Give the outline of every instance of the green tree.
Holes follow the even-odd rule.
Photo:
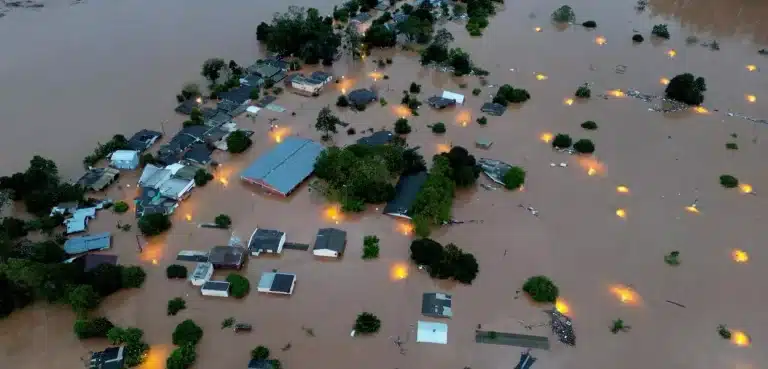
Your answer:
[[[523,89],[519,89],[507,84],[500,86],[495,96],[494,97],[493,102],[506,106],[510,103],[522,103],[530,99],[530,95],[527,90]]]
[[[78,339],[85,339],[99,337],[107,337],[108,331],[114,327],[113,323],[103,316],[91,319],[79,319],[75,321],[73,329]]]
[[[594,152],[595,148],[595,146],[591,140],[587,139],[580,139],[573,144],[573,149],[577,152],[583,154],[590,154]]]
[[[354,328],[356,332],[363,334],[370,334],[378,332],[381,326],[381,322],[379,318],[373,314],[368,312],[364,312],[359,314],[355,322]]]
[[[446,45],[439,44],[435,42],[433,42],[421,52],[421,57],[420,61],[422,65],[427,65],[432,63],[441,64],[448,60],[449,56],[449,50]]]
[[[593,20],[589,20],[582,23],[582,26],[586,28],[592,29],[597,27],[597,23]]]
[[[424,265],[429,266],[436,265],[443,260],[443,248],[441,244],[429,238],[422,238],[412,241],[410,248],[411,258],[417,265]]]
[[[596,130],[598,129],[598,125],[593,121],[585,121],[580,125],[583,129],[588,130]]]
[[[575,21],[575,14],[572,8],[568,5],[564,5],[554,11],[551,16],[552,20],[557,23],[571,23]]]
[[[200,187],[204,186],[215,177],[212,174],[201,168],[202,169],[199,169],[195,172],[194,177],[195,185]]]
[[[588,85],[585,83],[577,88],[576,93],[575,91],[575,96],[579,98],[583,98],[587,99],[591,97],[591,91]]]
[[[28,232],[27,225],[25,221],[17,218],[11,217],[5,217],[0,224],[0,231],[4,232],[8,237],[8,238],[12,240],[27,236]]]
[[[196,360],[196,349],[194,344],[184,344],[175,349],[167,359],[166,364],[166,369],[186,369],[190,367]]]
[[[392,47],[396,45],[396,34],[382,24],[375,24],[370,27],[365,33],[365,35],[361,41],[373,47],[378,47],[385,48]]]
[[[205,61],[202,66],[201,75],[205,78],[212,84],[216,83],[221,74],[221,71],[226,65],[224,60],[219,58],[212,58]]]
[[[176,264],[170,264],[166,269],[166,275],[168,279],[183,279],[187,278],[188,272],[186,267],[182,265]]]
[[[340,119],[333,114],[328,106],[322,108],[318,114],[315,125],[315,127],[318,131],[323,133],[323,140],[329,140],[331,137],[331,133],[337,133],[337,126],[341,123]]]
[[[176,297],[176,298],[169,300],[167,304],[167,315],[171,316],[175,316],[180,311],[186,308],[186,303],[184,299],[180,297]]]
[[[230,291],[232,295],[237,298],[242,298],[246,296],[250,290],[250,284],[248,279],[238,274],[234,273],[230,273],[225,280],[230,283]]]
[[[482,116],[476,120],[478,124],[483,125],[487,125],[488,121],[487,117],[483,116]]]
[[[502,180],[506,188],[510,190],[515,190],[521,187],[525,182],[526,176],[526,172],[522,167],[513,166],[505,173]]]
[[[338,107],[348,107],[350,104],[346,96],[344,95],[340,95],[337,100],[336,105]]]
[[[117,213],[124,213],[129,210],[129,206],[126,202],[122,201],[119,201],[115,203],[113,207],[113,211]]]
[[[249,98],[254,101],[258,101],[260,97],[260,92],[259,88],[255,88],[251,90],[249,94]]]
[[[122,288],[138,288],[142,286],[146,278],[146,272],[139,266],[129,266],[121,268],[121,272]]]
[[[453,13],[455,17],[460,17],[465,14],[466,14],[466,5],[458,2],[454,4]]]
[[[99,305],[100,301],[100,297],[91,285],[79,285],[71,290],[69,294],[69,304],[72,306],[73,310],[79,314],[83,314]]]
[[[448,61],[449,65],[453,68],[454,75],[459,76],[463,76],[471,73],[473,66],[469,54],[465,52],[459,48],[451,49],[449,54]]]
[[[455,146],[447,153],[441,153],[440,156],[447,158],[451,168],[450,176],[453,180],[457,187],[468,187],[473,186],[479,176],[481,169],[477,163],[475,157],[469,153],[466,149],[460,146]]]
[[[269,36],[269,35],[272,30],[270,25],[264,22],[261,22],[257,27],[256,35],[257,37],[257,41],[259,41],[263,42],[267,40]]]
[[[141,232],[146,236],[153,236],[158,235],[164,232],[170,228],[172,224],[170,219],[168,215],[157,213],[145,215],[139,218],[138,222],[138,226]]]
[[[421,92],[421,85],[418,84],[414,82],[412,82],[409,88],[409,92],[412,93],[417,94]]]
[[[722,186],[726,188],[733,188],[738,187],[739,183],[739,180],[735,177],[731,175],[721,175],[719,178],[721,186]]]
[[[363,248],[363,252],[362,259],[366,260],[378,258],[379,254],[379,238],[374,235],[364,236]]]
[[[559,295],[559,289],[549,278],[539,275],[540,276],[529,277],[523,285],[522,290],[528,294],[535,302],[545,302],[554,303]]]
[[[248,149],[252,145],[252,141],[242,130],[238,130],[229,134],[226,140],[229,153],[241,153]]]
[[[97,266],[86,273],[88,283],[100,296],[105,297],[114,293],[123,288],[122,277],[123,266],[105,263]]]
[[[411,132],[411,128],[409,124],[408,125],[408,120],[404,118],[400,118],[395,121],[394,129],[395,133],[400,134],[408,134]]]
[[[428,42],[433,32],[433,25],[431,21],[411,15],[405,21],[397,24],[396,28],[399,33],[404,34],[409,42],[414,42],[425,44]]]
[[[264,360],[268,359],[270,354],[270,350],[266,347],[261,345],[252,350],[251,353],[251,358],[257,360]]]
[[[229,228],[232,223],[231,219],[228,215],[224,214],[219,214],[215,219],[215,224],[220,228],[225,229]]]
[[[670,81],[665,90],[666,97],[689,105],[700,105],[704,99],[703,93],[707,90],[705,79],[701,77],[696,77],[689,73],[685,73],[676,76]]]
[[[177,325],[177,326],[172,334],[172,341],[174,345],[181,346],[188,344],[194,345],[198,343],[201,339],[203,335],[203,331],[194,321],[187,319]]]
[[[669,39],[670,38],[670,34],[668,30],[668,28],[666,24],[658,24],[653,26],[651,34],[657,37],[665,39]]]
[[[287,13],[276,14],[268,28],[262,27],[264,40],[268,51],[282,55],[293,55],[300,58],[307,64],[316,64],[322,59],[325,64],[331,65],[341,43],[341,36],[334,33],[332,19],[321,17],[318,10],[314,8],[307,9],[291,6]]]
[[[436,122],[438,123],[433,124],[431,128],[432,132],[436,134],[441,134],[446,132],[446,128],[445,124],[441,122]]]
[[[553,149],[554,148],[563,149],[571,147],[572,143],[572,139],[569,135],[560,133],[555,136],[552,142]]]

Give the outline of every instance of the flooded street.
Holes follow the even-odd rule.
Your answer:
[[[634,1],[572,1],[578,24],[593,19],[599,26],[592,31],[575,24],[563,29],[550,24],[550,14],[562,1],[507,1],[480,38],[470,38],[463,24],[443,24],[476,64],[490,72],[486,88],[474,77],[459,78],[419,66],[416,52],[377,50],[362,62],[344,56],[332,71],[346,78],[315,99],[285,93],[277,100],[288,112],[261,111],[255,120],[237,117],[238,126],[255,131],[253,147],[240,156],[217,152],[215,159],[222,163],[210,185],[195,189],[176,211],[171,230],[155,238],[138,237],[132,210],[122,216],[102,210],[88,232],[114,231],[113,249],[122,265],[139,264],[149,273],[142,289],[122,291],[106,299],[92,316],[104,315],[118,325],[140,327],[152,348],[145,369],[164,369],[175,325],[191,318],[205,331],[194,368],[245,369],[252,348],[265,344],[286,368],[401,369],[442,368],[498,369],[515,367],[521,348],[474,343],[475,329],[551,336],[551,351],[534,351],[535,368],[573,369],[650,367],[756,369],[768,362],[765,304],[766,250],[758,241],[766,219],[768,179],[768,126],[725,115],[727,111],[768,120],[768,57],[756,53],[768,44],[768,4],[752,0],[651,1],[643,12],[636,11]],[[50,0],[42,10],[14,9],[0,19],[0,72],[1,176],[23,170],[34,153],[54,159],[66,179],[82,175],[82,158],[117,132],[129,136],[141,128],[164,129],[170,138],[185,118],[174,113],[175,95],[185,82],[200,80],[200,66],[206,58],[219,57],[247,65],[260,56],[255,27],[290,4],[282,2],[171,0],[90,1],[76,5]],[[430,236],[444,244],[451,242],[476,255],[481,270],[470,287],[434,280],[408,262],[411,236],[403,233],[403,224],[370,206],[366,213],[334,221],[325,215],[330,205],[304,185],[286,200],[264,194],[239,179],[240,172],[277,141],[269,129],[269,118],[278,118],[279,134],[321,138],[314,128],[317,112],[326,105],[358,131],[390,127],[403,112],[396,105],[412,81],[422,85],[421,101],[445,89],[467,95],[465,105],[439,112],[424,105],[409,121],[414,130],[407,138],[427,159],[451,145],[467,147],[472,154],[522,166],[528,171],[524,192],[476,188],[456,193],[453,218],[480,222],[442,227]],[[282,229],[290,242],[312,243],[318,227],[335,226],[348,231],[347,251],[340,261],[323,261],[306,251],[286,250],[278,257],[250,258],[244,270],[253,291],[243,300],[204,297],[186,281],[166,280],[165,269],[181,250],[204,250],[227,243],[231,232],[197,227],[223,213],[233,217],[232,233],[246,241],[255,227]],[[75,317],[68,307],[37,304],[0,321],[0,359],[19,369],[78,369],[89,350],[103,350],[107,340],[78,340],[71,331]],[[542,274],[553,278],[569,308],[577,338],[576,347],[561,345],[545,326],[527,330],[523,325],[549,321],[542,308],[514,295],[527,277]],[[686,71],[706,78],[705,113],[690,111],[664,114],[647,110],[653,105],[628,96],[597,97],[616,89],[663,95],[663,81]],[[447,346],[416,343],[413,326],[421,318],[421,293],[439,291],[454,294]],[[529,90],[531,100],[479,126],[480,108],[505,83]],[[588,160],[555,152],[539,136],[559,132],[595,141],[596,155]],[[376,84],[389,106],[375,104],[359,114],[333,106],[339,93]],[[261,273],[274,269],[297,274],[296,291],[288,299],[255,292]],[[382,318],[382,331],[371,337],[349,337],[356,316],[366,310]],[[749,333],[753,347],[738,347],[717,336],[718,323]],[[113,199],[133,200],[137,175],[127,175],[106,194]],[[756,197],[720,187],[719,175],[732,174],[755,188]],[[381,239],[380,259],[362,261],[362,238],[374,234]],[[253,332],[239,335],[219,326],[228,316],[253,325]],[[610,291],[617,285],[633,286],[639,298],[623,303]],[[583,82],[593,83],[591,100],[565,103]],[[166,301],[183,296],[188,306],[176,316],[166,316]],[[649,29],[660,23],[668,23],[671,40],[652,40]],[[621,318],[633,328],[627,333],[611,334],[611,321]],[[734,248],[749,252],[749,263],[735,263],[730,257]],[[675,268],[664,263],[664,255],[679,250],[682,263]],[[340,146],[359,139],[341,130],[333,140]],[[406,279],[393,278],[392,269],[405,263],[410,268]],[[302,0],[295,5],[311,5],[327,13],[334,4]],[[436,136],[426,125],[444,121],[448,132]],[[596,121],[600,129],[588,132],[578,125],[587,120]],[[475,149],[477,139],[493,139],[490,150]],[[393,57],[393,64],[377,70],[375,59]],[[118,221],[135,224],[129,233],[114,229]],[[398,335],[405,341],[405,356],[391,341]],[[642,44],[632,44],[633,29],[647,37]],[[719,52],[700,45],[714,40],[720,44]],[[738,142],[739,151],[725,150],[726,142]],[[540,210],[533,218],[520,204]],[[696,214],[684,209],[698,199]],[[301,327],[311,327],[317,336],[309,337]],[[700,41],[688,45],[688,36],[697,36]]]

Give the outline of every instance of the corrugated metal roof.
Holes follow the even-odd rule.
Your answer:
[[[111,246],[111,233],[107,232],[88,236],[72,238],[65,241],[64,248],[65,252],[70,255],[82,253],[89,251],[106,249]]]
[[[322,145],[311,140],[297,137],[286,137],[284,141],[260,157],[240,174],[242,179],[264,184],[284,195],[289,193],[313,172],[316,159],[324,149]]]

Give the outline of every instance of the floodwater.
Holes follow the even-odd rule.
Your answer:
[[[254,147],[241,156],[217,155],[223,165],[210,185],[196,190],[174,215],[174,227],[164,236],[138,240],[134,232],[116,232],[113,250],[124,264],[141,264],[149,273],[143,289],[121,292],[107,299],[95,314],[104,314],[119,325],[142,327],[152,348],[146,368],[162,368],[171,348],[171,331],[180,320],[193,319],[205,329],[195,368],[243,368],[253,347],[266,344],[287,368],[318,367],[361,368],[506,368],[515,365],[520,348],[474,344],[474,329],[548,335],[545,326],[528,330],[522,326],[548,321],[541,308],[514,296],[526,277],[545,273],[557,282],[574,322],[578,345],[569,348],[553,340],[550,352],[535,351],[541,368],[593,368],[597,367],[760,368],[768,361],[764,346],[768,324],[763,311],[766,250],[756,243],[766,213],[762,190],[768,187],[766,127],[723,115],[726,110],[766,120],[766,59],[755,52],[768,42],[767,5],[753,1],[651,1],[644,12],[635,11],[633,1],[572,1],[579,22],[593,18],[600,27],[591,31],[575,26],[557,30],[548,20],[560,1],[510,2],[493,18],[483,38],[471,39],[461,25],[446,24],[459,46],[470,52],[476,64],[490,71],[489,84],[509,83],[528,89],[533,99],[482,126],[475,123],[481,105],[496,88],[485,87],[478,98],[469,92],[480,85],[476,78],[459,79],[419,66],[414,53],[398,51],[376,52],[364,62],[337,63],[333,72],[346,78],[315,100],[285,93],[277,102],[297,114],[266,112],[254,120],[239,118],[240,125],[256,131]],[[283,3],[177,1],[133,2],[90,2],[77,5],[55,4],[40,11],[14,10],[1,19],[0,111],[3,174],[23,169],[34,152],[54,158],[68,177],[79,176],[81,160],[98,141],[106,141],[113,133],[163,126],[172,134],[184,120],[172,112],[175,94],[184,82],[197,79],[204,58],[219,56],[246,64],[260,55],[254,34],[257,23],[286,8]],[[327,205],[304,186],[287,200],[262,194],[238,180],[238,172],[275,143],[268,131],[268,118],[277,118],[283,133],[319,138],[312,126],[319,108],[334,103],[339,90],[377,85],[391,105],[338,114],[358,130],[390,126],[401,113],[394,104],[412,81],[422,84],[422,98],[446,89],[466,93],[466,105],[439,113],[423,106],[407,140],[428,157],[452,144],[473,148],[476,138],[493,139],[491,150],[471,149],[476,156],[498,159],[527,168],[528,181],[523,192],[472,190],[457,194],[453,212],[456,219],[484,221],[439,229],[432,238],[473,251],[480,265],[480,275],[470,287],[435,281],[411,267],[406,279],[392,280],[391,268],[407,262],[410,237],[401,233],[401,225],[372,209],[361,216],[336,221],[325,216]],[[256,226],[284,230],[292,242],[311,242],[317,227],[337,226],[349,232],[348,251],[341,261],[320,261],[306,252],[287,250],[280,257],[251,259],[244,270],[254,287],[261,272],[277,269],[299,275],[295,293],[289,299],[252,293],[244,300],[204,298],[186,282],[165,280],[164,270],[182,249],[206,250],[229,239],[229,232],[196,227],[222,213],[232,216],[234,234],[246,240]],[[0,322],[0,358],[20,369],[76,368],[88,351],[104,348],[106,341],[77,341],[71,331],[74,316],[65,308],[36,305]],[[647,111],[650,105],[630,97],[601,98],[594,95],[617,89],[662,94],[662,79],[687,71],[707,78],[706,113],[685,112],[664,114]],[[449,321],[449,345],[416,344],[412,326],[420,319],[420,294],[438,290],[454,294],[454,318]],[[597,147],[594,162],[556,153],[538,138],[546,131],[593,139]],[[372,311],[382,319],[382,331],[373,337],[352,338],[348,335],[357,312]],[[738,347],[717,336],[717,324],[744,331],[752,337],[752,347]],[[717,177],[728,172],[754,187],[756,197],[720,187]],[[371,234],[381,237],[381,258],[362,262],[362,237]],[[101,212],[90,231],[114,230],[117,221],[130,222],[133,216]],[[219,325],[228,316],[254,325],[253,333],[237,335]],[[594,83],[591,101],[563,104],[584,81]],[[165,315],[166,300],[184,296],[189,307],[173,318]],[[651,26],[668,22],[672,38],[666,41],[649,40]],[[116,200],[133,198],[130,177],[107,194]],[[374,81],[375,58],[392,56],[394,63],[380,71],[391,79]],[[623,303],[611,290],[618,285],[634,287],[636,298]],[[628,333],[611,334],[611,321],[620,318],[633,328]],[[720,51],[684,42],[694,34],[703,42],[718,40]],[[425,125],[445,121],[448,133],[435,137]],[[663,255],[679,250],[681,266],[666,266]],[[748,263],[735,263],[730,256],[734,248],[748,252]],[[647,42],[634,46],[630,40],[634,28],[646,35]],[[599,131],[583,131],[580,122],[596,120]],[[346,144],[359,137],[338,133],[335,143]],[[402,356],[391,339],[400,335],[407,353]],[[538,219],[519,207],[519,203],[540,210]],[[729,152],[724,145],[732,140],[741,149]],[[698,214],[685,211],[697,199]],[[301,327],[314,329],[315,337],[307,336]],[[313,4],[328,12],[332,3]],[[627,66],[624,74],[615,73],[617,65]],[[569,167],[549,167],[564,161]],[[139,254],[136,241],[146,246]],[[756,95],[752,104],[744,96]]]

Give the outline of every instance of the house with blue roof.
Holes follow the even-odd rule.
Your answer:
[[[309,139],[292,136],[284,139],[283,142],[274,147],[260,157],[241,173],[241,179],[283,196],[287,196],[313,173],[316,159],[324,149],[322,145]]]

